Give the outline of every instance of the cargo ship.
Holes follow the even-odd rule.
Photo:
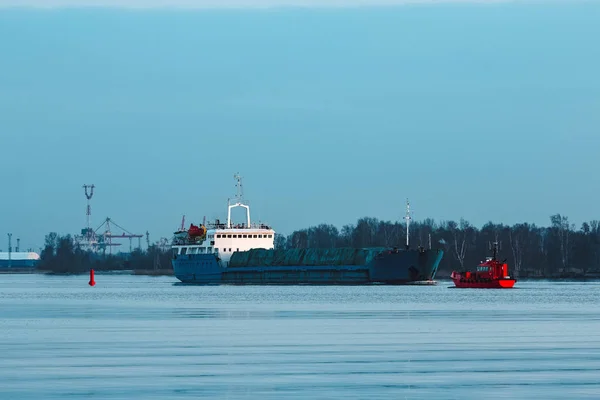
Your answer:
[[[492,257],[487,257],[485,262],[480,263],[474,270],[456,271],[452,271],[451,278],[457,288],[511,288],[516,284],[516,279],[510,277],[508,270],[508,265],[505,260],[501,262],[497,260],[498,248],[498,242],[493,243],[493,253]]]
[[[183,226],[174,235],[172,245],[172,264],[175,277],[183,283],[194,284],[352,284],[435,284],[434,278],[443,255],[443,249],[425,249],[421,247],[410,249],[408,240],[410,215],[407,201],[407,232],[405,248],[390,247],[274,249],[275,232],[269,225],[251,223],[249,205],[244,202],[241,193],[241,178],[235,174],[237,193],[235,203],[228,202],[227,219],[226,224],[217,219],[214,223],[198,225],[191,224],[187,231]],[[231,210],[237,206],[246,210],[246,222],[232,225]]]

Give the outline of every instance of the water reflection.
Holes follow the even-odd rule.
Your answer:
[[[78,277],[7,276],[0,284],[0,398],[36,399],[95,398],[109,399],[156,398],[306,398],[515,399],[544,398],[569,399],[600,398],[600,330],[597,283],[576,283],[560,284],[523,282],[523,290],[499,291],[450,290],[441,284],[435,287],[299,287],[221,286],[207,287],[176,285],[167,277],[98,276],[96,288],[85,287]]]

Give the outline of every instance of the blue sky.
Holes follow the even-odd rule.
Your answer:
[[[97,185],[92,205],[94,227],[108,216],[131,231],[150,232],[151,240],[170,235],[186,213],[188,221],[226,216],[226,199],[235,193],[233,173],[241,172],[254,218],[268,222],[282,233],[324,222],[340,226],[367,215],[393,221],[402,218],[406,196],[411,200],[415,218],[466,219],[479,226],[489,220],[511,224],[523,221],[546,225],[552,213],[565,213],[576,223],[598,218],[600,128],[600,23],[600,5],[596,2],[518,2],[480,5],[466,3],[323,9],[212,10],[168,9],[4,9],[0,14],[0,177],[4,189],[0,201],[0,234],[22,238],[22,247],[41,247],[46,232],[75,233],[85,225],[84,182]]]
[[[407,5],[475,4],[487,4],[510,3],[516,4],[555,3],[567,2],[571,3],[582,2],[592,2],[597,0],[0,0],[0,6],[52,8],[57,7],[80,7],[93,6],[143,9],[152,8],[212,9],[219,8],[241,8],[241,9],[290,6],[294,7],[327,8],[335,7],[335,8],[384,6]]]

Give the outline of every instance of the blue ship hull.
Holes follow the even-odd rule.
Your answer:
[[[428,281],[433,280],[443,255],[443,250],[390,250],[383,251],[366,265],[302,265],[280,266],[246,266],[224,267],[213,254],[199,254],[179,255],[173,258],[172,263],[175,276],[183,283],[198,284],[367,284],[371,283],[392,284],[409,284],[413,282]]]
[[[3,269],[9,270],[13,268],[17,268],[22,269],[26,268],[33,269],[37,268],[38,261],[36,260],[21,260],[17,259],[19,260],[11,260],[10,262],[7,260],[0,260],[0,269],[5,270]]]

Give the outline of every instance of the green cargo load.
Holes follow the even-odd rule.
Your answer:
[[[229,261],[229,267],[251,267],[296,266],[338,266],[347,265],[358,266],[367,265],[379,254],[388,249],[384,247],[376,247],[374,248],[322,248],[278,250],[272,249],[253,249],[246,251],[238,252],[234,252]]]

